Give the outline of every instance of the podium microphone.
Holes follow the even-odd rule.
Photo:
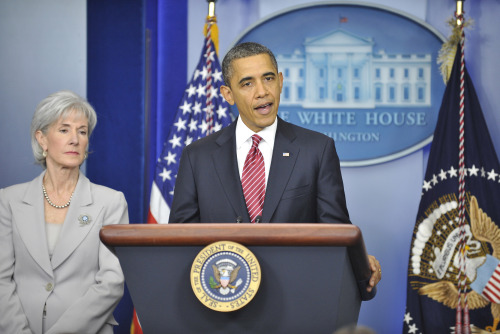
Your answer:
[[[240,216],[239,215],[236,219],[236,223],[242,223],[242,217]]]
[[[255,223],[261,223],[262,217],[263,216],[258,215],[255,219]]]

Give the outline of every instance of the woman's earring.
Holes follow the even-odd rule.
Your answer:
[[[44,150],[42,154],[44,158],[45,157],[46,159],[47,155],[47,151]]]

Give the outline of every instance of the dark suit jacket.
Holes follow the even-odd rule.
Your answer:
[[[322,134],[293,125],[278,118],[277,128],[262,217],[262,223],[350,223],[347,210],[338,156],[332,139]],[[237,217],[241,217],[242,222],[250,222],[244,198],[237,164],[235,135],[236,121],[229,126],[214,134],[194,142],[183,150],[176,182],[173,202],[169,220],[170,223],[233,223],[237,221]]]

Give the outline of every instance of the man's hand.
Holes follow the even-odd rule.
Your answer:
[[[368,286],[366,291],[371,292],[372,290],[378,283],[381,279],[382,275],[381,268],[379,261],[373,256],[372,255],[368,255],[368,256],[370,267],[372,274],[369,282],[369,286]]]

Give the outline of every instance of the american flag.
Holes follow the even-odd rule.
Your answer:
[[[194,141],[217,131],[228,125],[232,122],[232,116],[229,104],[225,101],[220,93],[220,87],[223,83],[222,72],[214,46],[209,29],[198,64],[190,81],[187,85],[182,99],[178,107],[173,124],[167,139],[164,144],[162,154],[157,160],[155,177],[151,187],[150,206],[147,223],[168,223],[169,214],[174,192],[175,181],[179,166],[179,162],[183,148]]]

